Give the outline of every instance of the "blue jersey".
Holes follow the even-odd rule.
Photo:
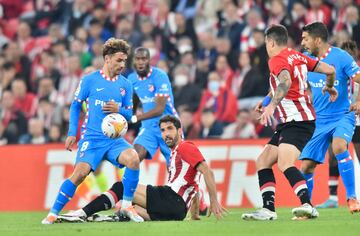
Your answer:
[[[166,97],[167,99],[164,111],[162,115],[173,115],[178,117],[176,110],[175,110],[171,84],[167,75],[165,72],[155,67],[151,67],[148,75],[144,78],[139,77],[136,72],[131,73],[128,77],[129,80],[132,84],[135,93],[139,98],[142,104],[143,110],[144,113],[156,108],[155,97],[159,96],[162,97]],[[152,127],[157,126],[158,128],[158,123],[161,116],[148,119],[142,121],[142,126]]]
[[[360,69],[359,67],[352,57],[345,51],[339,48],[335,47],[330,47],[327,53],[324,57],[319,59],[326,63],[335,67],[336,73],[336,77],[334,85],[338,92],[338,99],[334,102],[330,102],[328,93],[324,96],[322,93],[322,89],[326,83],[326,75],[318,73],[312,72],[308,72],[308,81],[311,87],[314,107],[316,115],[318,119],[325,118],[337,118],[337,115],[345,114],[349,109],[351,102],[352,93],[351,86],[351,77],[355,75]]]
[[[86,101],[87,107],[87,113],[82,127],[81,138],[103,138],[105,137],[101,129],[101,124],[103,119],[107,114],[102,111],[102,108],[107,102],[112,101],[116,102],[119,106],[120,113],[128,120],[131,116],[133,103],[132,98],[133,92],[131,83],[122,75],[117,76],[116,79],[107,78],[101,71],[96,71],[83,77],[75,93],[74,103],[80,104],[84,101]],[[74,137],[76,133],[77,121],[74,115],[71,115],[69,135]]]

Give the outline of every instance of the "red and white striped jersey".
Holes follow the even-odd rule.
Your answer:
[[[292,49],[286,48],[277,55],[271,58],[268,63],[270,72],[270,85],[273,96],[280,82],[277,77],[283,69],[290,72],[292,84],[286,96],[280,102],[277,107],[282,123],[293,121],[307,121],[314,120],[316,117],[314,110],[309,97],[306,92],[307,88],[307,75],[308,71],[313,71],[319,61],[312,59],[307,56]]]
[[[168,181],[167,185],[174,191],[181,196],[186,204],[187,208],[191,207],[190,206],[191,200],[194,197],[198,190],[198,186],[200,177],[200,172],[196,168],[198,164],[205,160],[203,156],[197,147],[192,142],[186,141],[181,141],[172,151],[170,159],[169,174]]]

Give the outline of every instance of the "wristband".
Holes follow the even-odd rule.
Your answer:
[[[263,100],[262,102],[262,106],[264,107],[268,106],[271,101],[271,97],[270,96],[266,96]]]
[[[136,115],[134,115],[132,116],[130,121],[132,122],[130,123],[136,123],[138,120]]]

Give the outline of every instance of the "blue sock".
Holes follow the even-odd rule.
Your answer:
[[[76,190],[77,186],[74,184],[68,179],[66,179],[61,186],[58,194],[54,204],[50,211],[50,212],[55,214],[58,215],[59,213],[68,202],[70,201],[74,194]]]
[[[123,200],[132,201],[136,189],[139,181],[139,170],[129,169],[131,168],[126,168],[122,180],[124,189],[123,196]]]
[[[354,198],[356,198],[355,189],[355,185],[354,168],[353,161],[348,150],[344,152],[336,155],[336,160],[337,158],[338,164],[339,172],[342,178],[346,191],[347,199]]]
[[[314,181],[313,179],[314,173],[307,173],[309,174],[302,173],[303,176],[306,181],[307,186],[309,193],[310,201],[312,198],[312,193],[314,185]]]

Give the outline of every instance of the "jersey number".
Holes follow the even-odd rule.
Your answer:
[[[307,72],[308,74],[307,66],[304,64],[302,64],[302,65],[294,67],[294,76],[296,80],[297,78],[299,82],[300,94],[305,94],[307,87]]]
[[[80,151],[83,152],[88,148],[89,143],[90,142],[86,141],[82,144]]]

